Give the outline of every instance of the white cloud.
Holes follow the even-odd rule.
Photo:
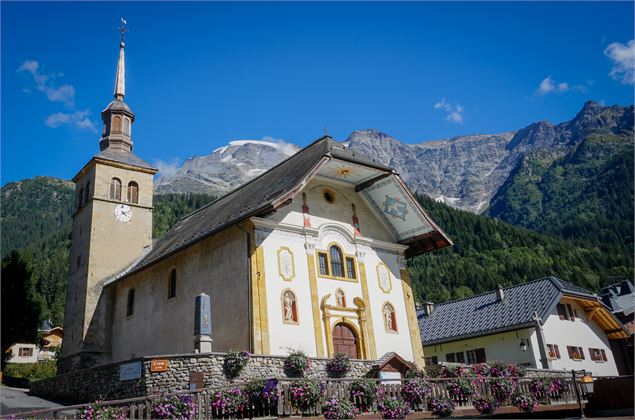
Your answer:
[[[89,119],[90,111],[88,110],[84,110],[71,113],[58,112],[48,116],[45,122],[46,125],[53,128],[57,128],[63,125],[69,125],[84,130],[88,130],[93,132],[97,132],[97,129],[94,123]]]
[[[609,74],[614,79],[619,81],[624,84],[635,84],[635,40],[629,40],[625,45],[618,42],[611,43],[604,51],[604,54],[613,61],[613,66]]]
[[[557,82],[549,75],[541,81],[538,88],[535,92],[535,95],[542,96],[553,93],[562,93],[572,91],[585,93],[588,89],[586,85],[571,85],[567,82]],[[592,84],[592,80],[588,84]]]
[[[464,107],[457,103],[453,105],[453,104],[447,101],[444,96],[441,100],[434,105],[434,109],[446,111],[448,113],[445,118],[446,121],[462,125],[464,121]]]
[[[35,84],[36,89],[44,93],[50,102],[61,102],[69,106],[74,106],[75,88],[69,84],[64,84],[60,86],[56,86],[53,82],[54,79],[61,76],[61,74],[49,74],[41,73],[39,62],[35,60],[25,60],[17,70],[17,72],[25,72],[31,75]]]
[[[167,162],[160,160],[155,160],[154,165],[158,170],[159,176],[169,178],[174,176],[178,170],[180,166],[180,160],[177,158],[173,158],[171,161]]]

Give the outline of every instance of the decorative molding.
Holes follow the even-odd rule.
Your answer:
[[[281,278],[286,281],[292,281],[296,274],[294,261],[294,257],[293,253],[289,247],[283,246],[278,249],[277,252],[278,272]]]
[[[359,341],[357,347],[358,353],[361,359],[369,359],[369,354],[366,333],[367,330],[366,325],[368,318],[366,314],[366,306],[361,299],[355,297],[354,302],[357,308],[344,308],[330,305],[327,303],[331,295],[330,293],[322,297],[320,307],[322,311],[322,317],[325,329],[327,345],[327,351],[328,357],[334,356],[334,348],[332,335],[333,329],[338,323],[343,323],[351,327],[356,334]],[[331,314],[332,310],[343,312],[350,312],[350,315],[344,314]],[[355,325],[350,319],[354,319],[357,318],[359,325]],[[336,319],[335,325],[332,325],[331,318]]]
[[[315,249],[316,249],[316,245],[315,243],[305,242],[304,246],[306,251],[307,255],[314,255]]]
[[[357,283],[359,278],[359,271],[356,256],[351,254],[347,254],[343,252],[343,248],[338,242],[332,242],[327,245],[325,250],[319,249],[315,250],[318,258],[318,264],[317,269],[318,277],[323,278]],[[332,275],[330,248],[333,246],[338,247],[342,255],[342,269],[344,276],[341,277]],[[326,254],[327,260],[327,266],[330,273],[326,275],[321,273],[319,265],[319,254]],[[353,268],[355,272],[355,278],[348,278],[347,262],[347,258],[351,258],[353,261]]]
[[[407,268],[407,263],[406,259],[402,257],[399,257],[395,260],[397,260],[397,263],[400,270],[406,270]],[[403,279],[403,272],[401,275],[402,281]]]
[[[255,237],[255,246],[260,247],[267,238],[273,231],[270,229],[259,227],[260,228],[256,228],[254,233]]]
[[[378,285],[382,292],[387,294],[391,292],[392,288],[392,282],[390,270],[386,264],[382,263],[377,263],[376,269]]]

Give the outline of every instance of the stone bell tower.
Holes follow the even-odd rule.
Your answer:
[[[125,102],[125,20],[122,19],[120,48],[114,90],[114,98],[102,112],[103,130],[99,143],[100,149],[77,174],[73,179],[75,186],[75,202],[64,326],[65,335],[59,369],[63,372],[108,362],[110,357],[110,314],[113,296],[103,287],[104,283],[128,268],[152,246],[152,217],[153,175],[158,171],[133,153],[132,126],[136,116]]]

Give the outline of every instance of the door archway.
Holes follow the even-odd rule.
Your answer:
[[[332,337],[334,353],[339,353],[344,354],[353,359],[360,359],[361,357],[359,350],[359,339],[356,332],[348,325],[342,322],[334,325]]]

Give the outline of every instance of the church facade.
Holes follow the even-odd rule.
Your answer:
[[[285,355],[294,350],[301,350],[311,357],[328,357],[341,352],[352,358],[374,360],[391,351],[422,366],[423,352],[406,260],[413,256],[451,245],[451,241],[421,207],[398,174],[390,168],[355,153],[325,135],[260,176],[180,220],[162,239],[152,244],[152,175],[157,171],[132,153],[131,125],[135,116],[124,101],[124,45],[122,40],[115,90],[115,99],[102,113],[104,128],[100,145],[102,150],[75,176],[77,203],[73,227],[70,275],[65,318],[65,335],[61,371],[149,355],[193,352],[194,300],[202,292],[211,298],[211,334],[213,351],[247,350],[257,354]]]

